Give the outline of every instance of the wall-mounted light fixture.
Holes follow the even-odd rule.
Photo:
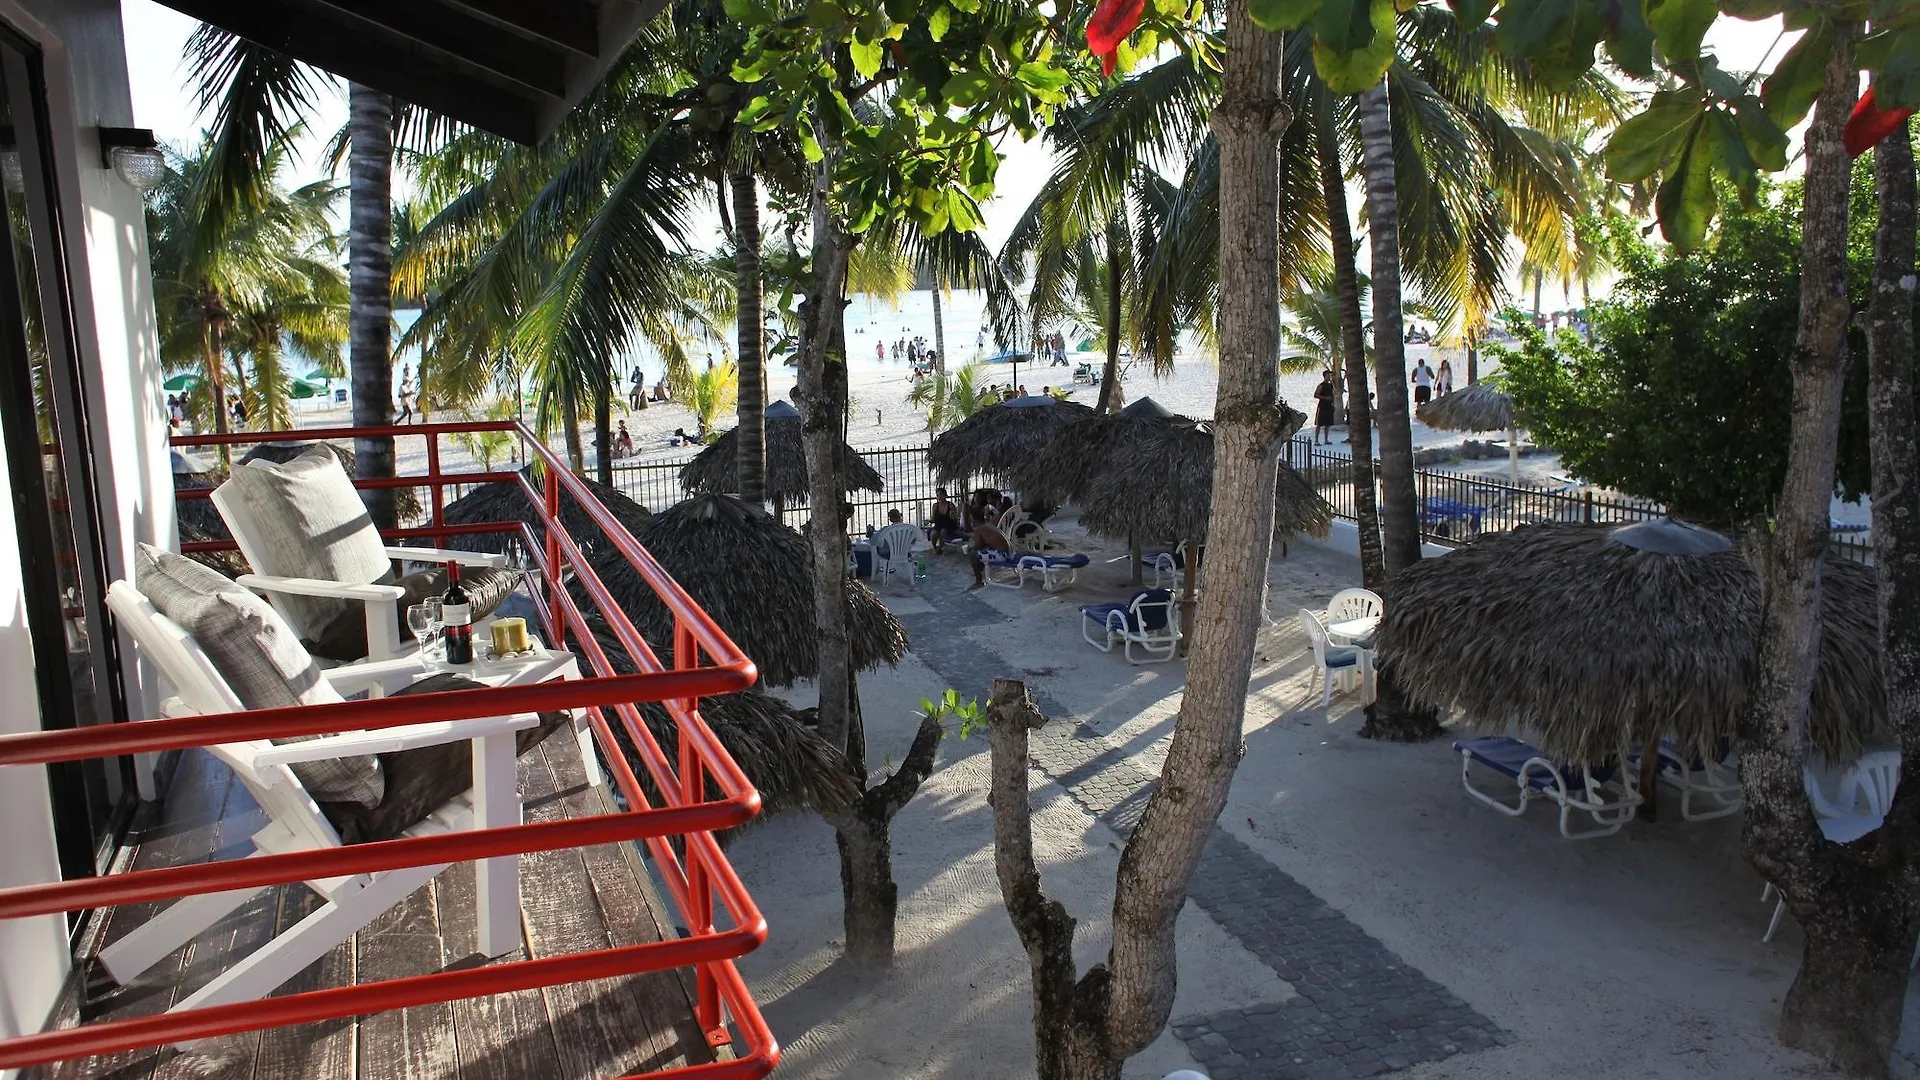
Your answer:
[[[160,184],[167,174],[167,165],[151,129],[108,127],[99,128],[102,167],[110,169],[130,186],[143,195]]]

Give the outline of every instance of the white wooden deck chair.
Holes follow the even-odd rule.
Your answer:
[[[270,820],[253,838],[256,855],[341,846],[340,837],[293,771],[292,764],[471,740],[476,741],[475,786],[402,834],[412,838],[480,827],[519,824],[522,815],[514,763],[515,732],[540,722],[532,713],[490,718],[432,723],[329,736],[288,744],[255,741],[214,745],[208,750],[233,770]],[[327,901],[318,909],[174,1006],[174,1011],[263,997],[434,877],[450,863],[305,882]],[[170,716],[241,711],[240,700],[193,638],[126,581],[117,581],[109,587],[107,602],[119,622],[176,693],[163,708]],[[114,981],[125,984],[263,891],[265,887],[183,898],[97,955]],[[512,857],[485,861],[478,876],[479,948],[490,957],[510,951],[520,944],[517,872]],[[406,659],[333,668],[320,673],[334,689],[350,691],[418,662]],[[493,740],[484,766],[479,752],[483,740]]]
[[[397,603],[407,592],[390,581],[392,560],[505,567],[504,554],[385,545],[338,458],[328,449],[318,445],[288,463],[257,460],[235,467],[228,481],[214,490],[210,498],[254,572],[235,579],[241,584],[267,596],[303,641],[316,641],[348,601],[364,604],[368,660],[382,660],[404,653]]]
[[[920,527],[904,522],[889,524],[875,533],[870,542],[872,553],[872,578],[876,584],[896,580],[903,581],[910,590],[913,585],[915,570],[915,551],[928,548],[925,536]]]

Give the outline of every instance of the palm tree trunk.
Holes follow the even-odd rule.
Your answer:
[[[1123,278],[1122,253],[1114,242],[1114,229],[1108,228],[1107,266],[1106,357],[1096,411],[1101,414],[1116,413],[1121,406],[1122,395],[1119,384]],[[1140,583],[1139,553],[1136,549],[1134,563],[1135,585]]]
[[[934,323],[935,345],[935,357],[934,372],[936,376],[944,376],[946,369],[946,349],[944,335],[944,329],[942,295],[942,283],[936,270],[932,278],[931,295],[931,306]]]
[[[225,434],[229,431],[224,382],[224,359],[218,336],[217,322],[213,319],[206,319],[203,331],[203,361],[206,370],[213,415],[214,431],[218,434]],[[231,448],[223,444],[219,449],[218,454],[221,464],[226,467],[231,467]]]
[[[1363,583],[1368,589],[1381,590],[1386,580],[1374,481],[1372,421],[1355,255],[1337,133],[1334,128],[1330,99],[1319,109],[1317,143],[1325,210],[1329,224],[1340,316],[1341,346],[1347,385],[1347,421],[1354,505]]]
[[[1468,386],[1477,383],[1478,375],[1478,343],[1477,336],[1469,331],[1466,335],[1466,358],[1467,378]]]
[[[766,499],[764,364],[758,188],[750,162],[735,166],[729,174],[732,195],[738,319],[736,328],[739,369],[737,404],[737,472],[740,499],[750,504],[764,507]]]
[[[575,475],[585,475],[584,449],[580,429],[579,405],[576,392],[566,388],[561,395],[564,430],[564,439],[570,461],[570,466]]]
[[[393,421],[393,395],[391,361],[391,218],[392,100],[388,95],[356,83],[349,86],[350,128],[350,366],[354,427],[384,427]],[[394,446],[391,437],[359,437],[355,439],[355,472],[360,478],[383,478],[395,475]],[[376,525],[387,529],[396,525],[393,488],[366,489],[361,494]]]
[[[596,479],[610,488],[613,484],[612,460],[613,454],[611,409],[613,374],[609,371],[603,383],[594,389],[595,426]]]
[[[1420,559],[1419,515],[1415,485],[1408,398],[1408,376],[1404,358],[1400,262],[1396,184],[1387,87],[1384,81],[1361,94],[1358,101],[1372,257],[1371,276],[1380,453],[1381,507],[1384,571],[1389,577]]]
[[[1913,828],[1913,815],[1895,813],[1869,843],[1848,850],[1823,839],[1802,788],[1803,748],[1821,638],[1822,568],[1826,553],[1850,315],[1845,279],[1850,165],[1841,137],[1856,85],[1855,24],[1838,23],[1806,140],[1799,325],[1790,358],[1795,393],[1786,473],[1770,530],[1760,542],[1763,604],[1756,693],[1737,735],[1746,814],[1743,835],[1748,860],[1781,890],[1807,935],[1803,963],[1781,1004],[1780,1040],[1854,1076],[1885,1078],[1905,996],[1915,925],[1904,848]],[[1874,431],[1875,481],[1901,468],[1878,453],[1890,438],[1912,445],[1911,412],[1904,432]],[[1893,516],[1912,503],[1911,487],[1877,493],[1894,499]],[[1904,574],[1883,567],[1882,602]],[[1891,660],[1903,668],[1912,661],[1911,644]],[[1912,726],[1901,733],[1906,747],[1915,745]],[[1904,224],[1911,244],[1912,217]],[[1876,498],[1876,526],[1883,513]]]

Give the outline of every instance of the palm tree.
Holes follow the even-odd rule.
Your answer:
[[[296,127],[315,103],[316,81],[313,70],[264,46],[204,24],[189,39],[186,50],[191,80],[202,108],[215,108],[209,167],[195,186],[195,200],[216,231],[258,210],[266,196],[268,149]],[[389,277],[393,104],[388,96],[358,85],[349,89],[350,175],[349,247],[351,299],[351,375],[354,395],[353,422],[358,427],[382,426],[391,420],[391,289]],[[392,440],[361,438],[356,439],[355,472],[360,477],[393,476]],[[394,526],[392,489],[374,488],[362,494],[377,525]]]
[[[740,386],[739,369],[733,361],[722,361],[693,376],[687,385],[686,402],[695,415],[697,423],[696,440],[705,444],[714,433],[714,426],[722,415],[735,410]]]
[[[985,383],[986,369],[978,362],[970,362],[951,372],[938,371],[918,381],[911,390],[908,399],[910,406],[926,411],[929,432],[939,432],[953,427],[993,402],[993,393]]]
[[[269,426],[291,427],[284,353],[287,342],[308,364],[337,368],[346,334],[348,288],[337,266],[338,244],[327,218],[340,190],[326,181],[286,192],[276,185],[286,163],[287,143],[285,135],[270,146],[262,164],[268,186],[253,195],[245,215],[205,215],[198,196],[218,162],[212,141],[204,142],[192,158],[173,157],[171,171],[150,202],[148,228],[163,363],[171,370],[197,372],[210,393],[193,396],[197,418],[225,432],[227,387],[231,378],[254,414]]]

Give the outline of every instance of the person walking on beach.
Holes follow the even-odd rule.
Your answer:
[[[884,362],[887,358],[886,344],[883,341],[881,342],[876,342],[876,357],[877,361]]]
[[[1332,369],[1325,369],[1320,383],[1315,387],[1314,396],[1316,402],[1315,411],[1313,443],[1331,444],[1331,427],[1335,424],[1337,391]]]
[[[1410,382],[1415,386],[1415,406],[1431,402],[1435,373],[1427,364],[1425,358],[1420,358],[1410,377]]]
[[[1444,396],[1451,393],[1453,388],[1453,376],[1449,358],[1442,358],[1437,372],[1436,383],[1436,392],[1438,396]]]
[[[644,395],[645,387],[644,373],[637,364],[632,370],[630,376],[630,389],[629,398],[630,408],[637,411],[645,407]]]
[[[413,416],[413,402],[415,391],[410,366],[403,366],[402,379],[397,393],[399,409],[395,424],[411,423]]]

